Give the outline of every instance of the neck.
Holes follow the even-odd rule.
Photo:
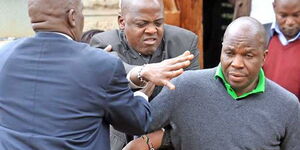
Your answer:
[[[51,25],[45,25],[42,23],[34,23],[36,24],[32,24],[33,30],[36,32],[55,32],[63,34],[69,37],[70,39],[75,40],[74,36],[71,33],[67,28],[67,30],[62,28],[63,27],[59,28],[59,26]]]

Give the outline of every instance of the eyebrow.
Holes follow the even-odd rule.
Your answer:
[[[253,52],[254,50],[254,52],[260,48],[255,49],[257,48],[253,48],[247,47],[245,48],[246,52]],[[229,46],[229,45],[225,47],[225,50],[234,50],[236,49],[232,46]]]
[[[132,20],[136,21],[140,21],[149,22],[149,21],[142,18],[135,18]],[[152,22],[160,21],[164,20],[164,18],[159,18],[155,20]]]

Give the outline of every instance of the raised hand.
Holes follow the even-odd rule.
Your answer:
[[[152,82],[156,85],[161,86],[166,86],[171,90],[175,89],[175,85],[174,85],[169,81],[173,78],[178,76],[183,73],[183,68],[184,68],[190,65],[190,59],[191,61],[194,57],[188,50],[181,55],[177,57],[169,59],[167,59],[159,63],[156,63],[148,64],[142,67],[135,68],[135,69],[132,73],[130,78],[134,83],[138,85],[142,85],[143,83],[137,77],[139,72],[143,80]]]

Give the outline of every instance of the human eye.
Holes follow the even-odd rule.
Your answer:
[[[293,14],[293,17],[298,18],[300,15],[299,11],[298,13]]]
[[[286,18],[287,16],[287,14],[281,13],[279,13],[279,17],[282,18]]]
[[[255,56],[251,53],[246,53],[246,58],[250,58],[249,59],[254,57]]]
[[[234,54],[232,50],[225,50],[224,53],[228,56],[233,56]]]
[[[140,28],[145,27],[147,24],[147,22],[143,21],[139,21],[135,23],[136,26]]]
[[[159,27],[163,25],[163,21],[157,21],[153,24],[155,24],[155,26]]]

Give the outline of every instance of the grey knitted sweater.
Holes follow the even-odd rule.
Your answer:
[[[238,100],[234,100],[227,92],[221,80],[213,78],[217,68],[212,69],[193,71],[187,71],[172,82],[176,85],[176,90],[171,91],[165,88],[151,103],[153,107],[153,117],[152,130],[158,129],[168,124],[172,126],[171,135],[171,140],[176,150],[271,150],[300,150],[300,106],[296,97],[270,80],[266,79],[266,89],[264,93],[250,95],[244,99]]]

